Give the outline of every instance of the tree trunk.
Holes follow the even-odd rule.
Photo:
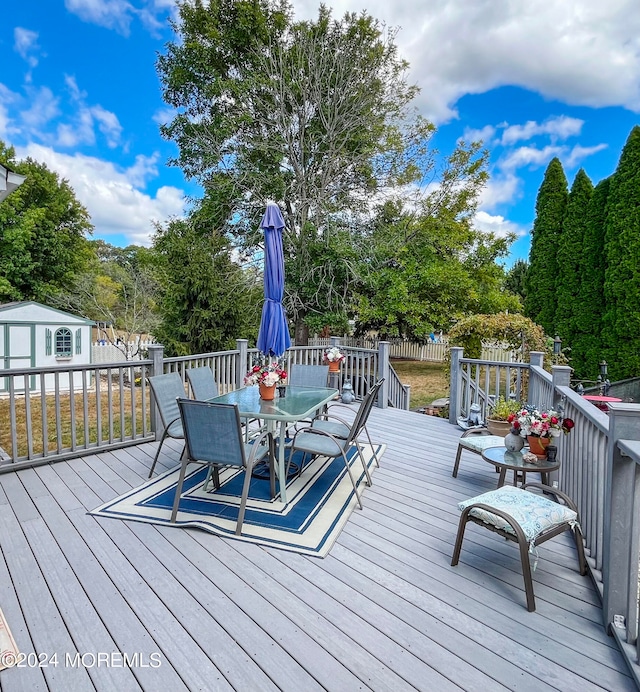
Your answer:
[[[301,317],[296,321],[295,328],[295,346],[307,346],[309,337],[309,330],[308,326]]]

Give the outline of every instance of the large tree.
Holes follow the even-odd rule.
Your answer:
[[[516,310],[521,306],[517,298],[502,291],[504,273],[495,261],[506,253],[509,240],[495,238],[475,230],[472,225],[453,218],[424,216],[419,218],[412,214],[393,214],[393,205],[387,205],[372,236],[372,243],[376,251],[372,259],[373,269],[358,291],[358,331],[363,332],[374,329],[384,338],[404,337],[419,341],[425,340],[433,330],[447,330],[457,316],[474,312],[497,312],[505,309]]]
[[[555,331],[563,340],[565,347],[573,348],[578,332],[578,316],[581,297],[581,282],[584,270],[583,246],[587,220],[585,212],[588,208],[593,191],[593,184],[582,168],[576,175],[568,197],[562,228],[562,232],[557,245],[557,261],[559,270],[556,279],[556,296],[557,304],[555,316]]]
[[[607,201],[611,178],[606,178],[596,185],[585,213],[586,222],[581,253],[581,273],[580,292],[576,305],[576,319],[577,333],[571,344],[571,364],[574,369],[576,378],[594,379],[599,371],[598,364],[604,353],[602,338],[602,325],[605,309],[604,284],[606,260],[605,255],[605,229]]]
[[[603,321],[603,338],[611,377],[618,379],[635,376],[640,373],[640,261],[640,127],[636,126],[632,130],[622,151],[618,165],[611,180],[606,210],[605,233],[605,249],[606,263],[604,279],[604,289],[606,309]]]
[[[161,130],[180,147],[176,163],[202,184],[215,212],[214,227],[232,235],[248,254],[262,242],[256,231],[266,201],[274,198],[282,207],[286,221],[284,240],[287,278],[284,294],[288,312],[296,323],[296,341],[303,342],[310,321],[346,314],[352,291],[370,267],[363,259],[368,247],[368,226],[372,204],[389,194],[422,195],[413,204],[433,211],[464,198],[469,169],[454,164],[441,175],[436,174],[434,152],[428,148],[434,127],[408,110],[417,89],[406,81],[407,64],[398,55],[393,33],[365,13],[348,14],[336,21],[323,5],[315,22],[294,22],[287,4],[264,0],[199,0],[181,3],[175,29],[178,38],[157,61],[166,102],[177,109],[177,116]]]
[[[568,195],[568,184],[559,158],[553,158],[548,166],[536,200],[536,216],[531,235],[531,247],[529,257],[529,268],[526,281],[525,314],[535,322],[541,325],[547,334],[555,334],[555,315],[557,307],[556,292],[556,280],[559,268],[556,254],[562,231],[562,227]]]
[[[77,199],[69,183],[43,164],[28,158],[23,161],[15,161],[15,151],[0,141],[0,162],[27,177],[21,186],[0,203],[0,300],[33,300],[46,301],[49,296],[65,288],[72,282],[74,276],[86,267],[92,255],[85,236],[93,230],[88,212]]]

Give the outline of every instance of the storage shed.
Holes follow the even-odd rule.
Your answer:
[[[91,330],[93,321],[32,301],[7,303],[0,305],[0,367],[4,369],[17,369],[79,365],[91,363]],[[69,389],[69,374],[60,372],[58,385],[59,389]],[[40,391],[40,377],[29,376],[29,391]],[[55,376],[48,373],[45,377],[45,389],[49,391],[55,389]],[[0,391],[7,389],[7,378],[0,378]]]

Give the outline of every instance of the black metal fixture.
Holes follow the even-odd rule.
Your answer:
[[[553,341],[553,350],[554,356],[557,356],[561,354],[561,351],[562,341],[558,335],[556,335]]]
[[[602,396],[608,396],[611,385],[611,383],[608,377],[608,363],[603,359],[598,365],[599,373],[596,380],[583,380],[578,383],[575,388],[576,393],[582,396],[585,390],[583,383],[597,385],[599,389],[599,394]],[[555,352],[555,339],[554,341],[554,354]]]
[[[600,385],[600,391],[602,396],[607,396],[610,388],[611,384],[607,376],[608,372],[608,368],[606,360],[602,360],[599,364],[599,369],[598,382]]]

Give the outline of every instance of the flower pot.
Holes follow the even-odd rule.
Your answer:
[[[546,448],[551,442],[551,438],[543,438],[536,436],[529,435],[527,438],[527,442],[531,453],[535,454],[540,460],[546,458]]]
[[[273,400],[275,396],[276,386],[274,385],[268,386],[262,383],[258,383],[259,389],[259,395],[261,399],[266,400]]]
[[[329,364],[329,372],[339,372],[340,368],[340,362],[338,361],[330,361]]]
[[[499,420],[487,418],[486,422],[486,426],[489,431],[492,435],[501,436],[506,436],[510,432],[512,424],[509,421]]]

